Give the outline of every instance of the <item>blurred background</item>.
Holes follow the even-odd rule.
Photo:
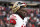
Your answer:
[[[15,2],[17,1],[22,1],[22,0],[0,0],[0,27],[10,27],[10,25],[8,26],[7,24],[10,24],[8,20],[9,19],[9,17],[12,14],[12,8]],[[38,23],[37,20],[36,20],[36,22],[34,22],[35,24],[34,25],[35,25],[35,27],[40,27],[40,0],[23,0],[23,2],[25,2],[27,5],[26,8],[22,8],[21,10],[22,10],[22,12],[20,12],[18,11],[20,14],[23,14],[22,16],[29,16],[30,17],[31,12],[33,12],[34,16],[37,17],[36,19],[38,19]],[[32,23],[29,23],[29,25]],[[27,15],[25,15],[26,13]],[[25,12],[25,14],[24,13]],[[24,12],[23,11],[24,11]],[[25,11],[26,11],[26,12]],[[28,14],[27,14],[28,13]]]

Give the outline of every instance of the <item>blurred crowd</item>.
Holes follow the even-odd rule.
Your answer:
[[[22,18],[26,17],[30,17],[30,19],[29,19],[27,24],[25,25],[28,27],[40,27],[40,9],[27,9],[23,10],[24,9],[20,10],[19,9],[18,14],[21,14],[19,15],[23,17]],[[12,13],[12,10],[10,9],[13,9],[9,7],[11,6],[7,7],[3,6],[3,3],[1,7],[0,5],[0,27],[10,27],[9,17]]]
[[[6,6],[3,4],[1,5],[0,6],[0,26],[3,27],[7,27],[7,25],[5,25],[9,22],[7,21],[9,17],[12,13],[12,11],[10,7],[11,6]],[[7,4],[6,3],[6,5],[7,5]]]

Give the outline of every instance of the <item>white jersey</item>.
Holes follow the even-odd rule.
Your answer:
[[[16,27],[20,27],[23,26],[23,27],[27,25],[25,24],[29,21],[26,21],[29,19],[26,19],[30,17],[25,17],[24,20],[18,15],[17,14],[13,14],[9,16],[12,17],[12,15],[16,16],[16,20],[15,18],[12,19],[15,19],[16,23],[14,26]]]

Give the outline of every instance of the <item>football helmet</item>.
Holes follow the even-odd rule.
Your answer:
[[[13,5],[12,11],[15,13],[18,9],[19,11],[19,9],[21,6],[26,7],[26,3],[25,3],[22,1],[18,1],[14,3],[16,4]]]

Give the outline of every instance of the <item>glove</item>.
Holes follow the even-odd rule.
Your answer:
[[[13,19],[12,20],[11,18],[10,23],[14,25],[16,24],[16,21]]]

